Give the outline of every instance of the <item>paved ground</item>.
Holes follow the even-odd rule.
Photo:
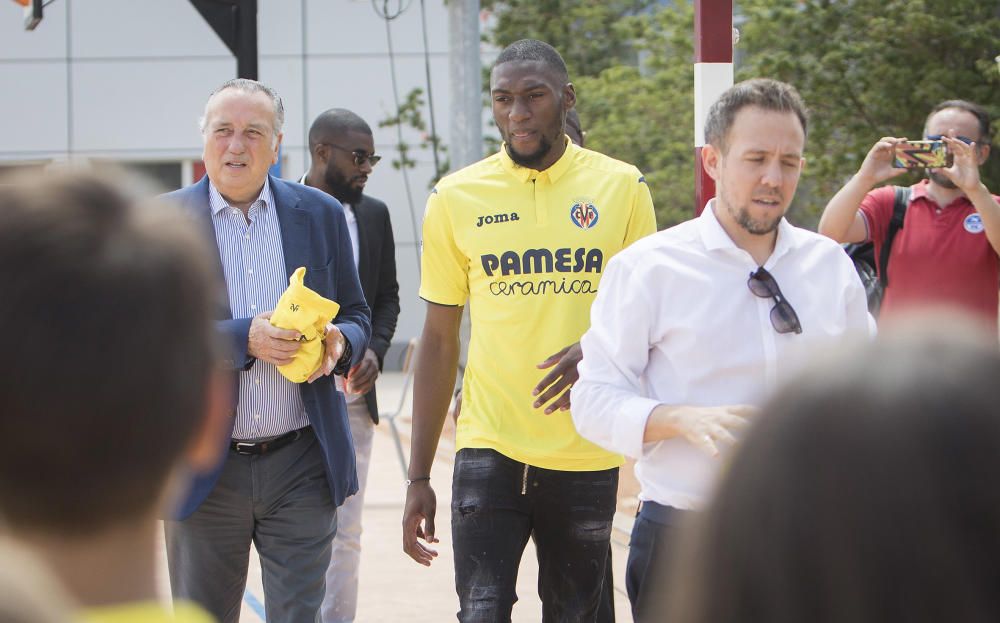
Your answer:
[[[450,439],[444,438],[432,471],[438,503],[438,557],[429,569],[416,564],[402,552],[400,526],[405,490],[403,474],[394,446],[390,427],[383,423],[376,430],[363,522],[365,527],[363,538],[358,623],[375,623],[405,620],[411,623],[438,623],[455,619],[457,600],[454,590],[449,514],[453,448]],[[522,559],[517,592],[520,599],[514,608],[513,622],[541,622],[541,606],[536,592],[537,566],[533,544],[529,543]],[[617,515],[613,541],[614,581],[616,589],[616,612],[618,622],[631,621],[627,597],[624,592],[624,565],[627,555],[627,541],[631,523],[626,511]],[[252,554],[250,575],[240,622],[263,622],[263,597],[258,559]],[[383,409],[392,408],[398,403],[403,377],[400,373],[388,373],[379,381],[379,399]],[[409,397],[398,420],[405,448],[408,453],[409,403]],[[164,563],[161,567],[161,584],[164,595],[169,594]],[[619,507],[627,509],[632,503],[630,495],[624,495]],[[623,489],[632,487],[624,479]]]

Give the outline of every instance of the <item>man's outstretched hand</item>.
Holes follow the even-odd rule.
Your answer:
[[[568,410],[570,406],[570,389],[579,377],[577,365],[582,359],[582,351],[579,341],[564,348],[536,366],[540,369],[551,369],[534,388],[532,395],[536,397],[533,407],[538,408],[552,401],[545,409],[544,413],[549,414],[559,410]]]
[[[417,539],[424,539],[428,544],[440,542],[434,535],[435,531],[436,496],[428,481],[417,481],[408,485],[402,525],[403,531],[403,551],[418,563],[429,567],[434,558],[438,555],[437,551],[420,543]]]

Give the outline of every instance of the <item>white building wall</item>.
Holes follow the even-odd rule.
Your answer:
[[[24,32],[19,6],[9,2],[0,5],[0,166],[65,159],[97,158],[118,161],[201,160],[201,138],[196,125],[210,90],[236,74],[236,60],[192,5],[185,0],[55,0],[45,8],[45,18],[34,32]],[[367,191],[390,205],[396,241],[402,311],[395,342],[403,343],[419,334],[425,307],[418,297],[417,232],[434,167],[431,153],[413,148],[409,155],[419,163],[409,172],[412,212],[402,174],[390,162],[397,157],[395,128],[380,128],[377,123],[396,114],[385,21],[375,13],[371,0],[259,0],[259,79],[280,92],[286,108],[282,177],[297,180],[308,164],[306,137],[310,121],[326,108],[341,107],[356,111],[372,125],[377,151],[386,157],[373,172]],[[390,22],[400,99],[414,87],[426,88],[420,2],[390,2],[391,9],[404,5],[407,11]],[[426,19],[437,129],[444,142],[448,143],[448,16],[444,0],[428,0]],[[403,139],[415,148],[423,137],[407,128]]]

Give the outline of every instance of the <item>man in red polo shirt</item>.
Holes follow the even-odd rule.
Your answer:
[[[927,178],[912,186],[903,226],[892,242],[887,271],[888,281],[881,308],[881,319],[891,318],[902,311],[928,305],[946,305],[960,308],[982,318],[996,331],[1000,280],[1000,204],[980,180],[979,167],[989,157],[991,140],[989,115],[981,106],[962,100],[948,100],[936,106],[925,121],[924,136],[928,139],[943,139],[954,156],[953,167],[927,170]],[[904,173],[907,169],[893,168],[894,146],[905,138],[883,137],[871,148],[858,171],[826,206],[819,225],[819,232],[841,242],[873,241],[878,258],[893,212],[895,188],[889,185],[872,190],[873,186]]]

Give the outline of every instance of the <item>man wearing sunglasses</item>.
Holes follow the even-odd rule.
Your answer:
[[[762,79],[739,83],[724,93],[708,112],[701,160],[719,189],[700,217],[636,242],[611,260],[591,311],[591,327],[583,337],[579,380],[572,390],[573,420],[582,435],[601,446],[637,459],[641,506],[632,531],[626,583],[636,621],[663,620],[660,599],[675,526],[686,510],[700,507],[721,464],[720,455],[768,391],[795,369],[805,354],[854,330],[867,335],[873,325],[868,314],[863,287],[850,261],[838,245],[820,235],[792,226],[783,218],[793,198],[802,168],[807,124],[806,108],[793,86]]]
[[[374,153],[373,135],[369,125],[355,113],[344,109],[330,109],[317,116],[309,131],[311,166],[300,182],[331,194],[343,205],[362,290],[371,312],[372,337],[362,359],[343,377],[336,377],[337,386],[345,394],[348,416],[356,455],[359,490],[337,510],[338,530],[333,542],[331,562],[326,579],[326,592],[321,611],[322,623],[352,622],[356,617],[362,528],[361,518],[375,425],[378,421],[375,384],[395,330],[400,309],[396,271],[394,241],[389,211],[385,203],[363,193],[369,175],[380,157]]]
[[[879,318],[890,319],[900,312],[926,305],[948,305],[962,309],[983,320],[993,332],[997,331],[998,287],[1000,280],[1000,205],[980,179],[979,168],[989,156],[991,139],[990,117],[984,108],[964,100],[948,100],[936,106],[925,121],[924,139],[943,140],[953,156],[953,165],[947,168],[926,169],[926,179],[910,187],[902,228],[892,240],[887,266],[887,280]],[[895,145],[907,139],[884,136],[871,148],[858,171],[826,205],[818,231],[840,242],[873,241],[877,258],[886,242],[894,210],[895,188],[889,185],[872,190],[873,186],[905,173],[907,169],[893,167]]]

